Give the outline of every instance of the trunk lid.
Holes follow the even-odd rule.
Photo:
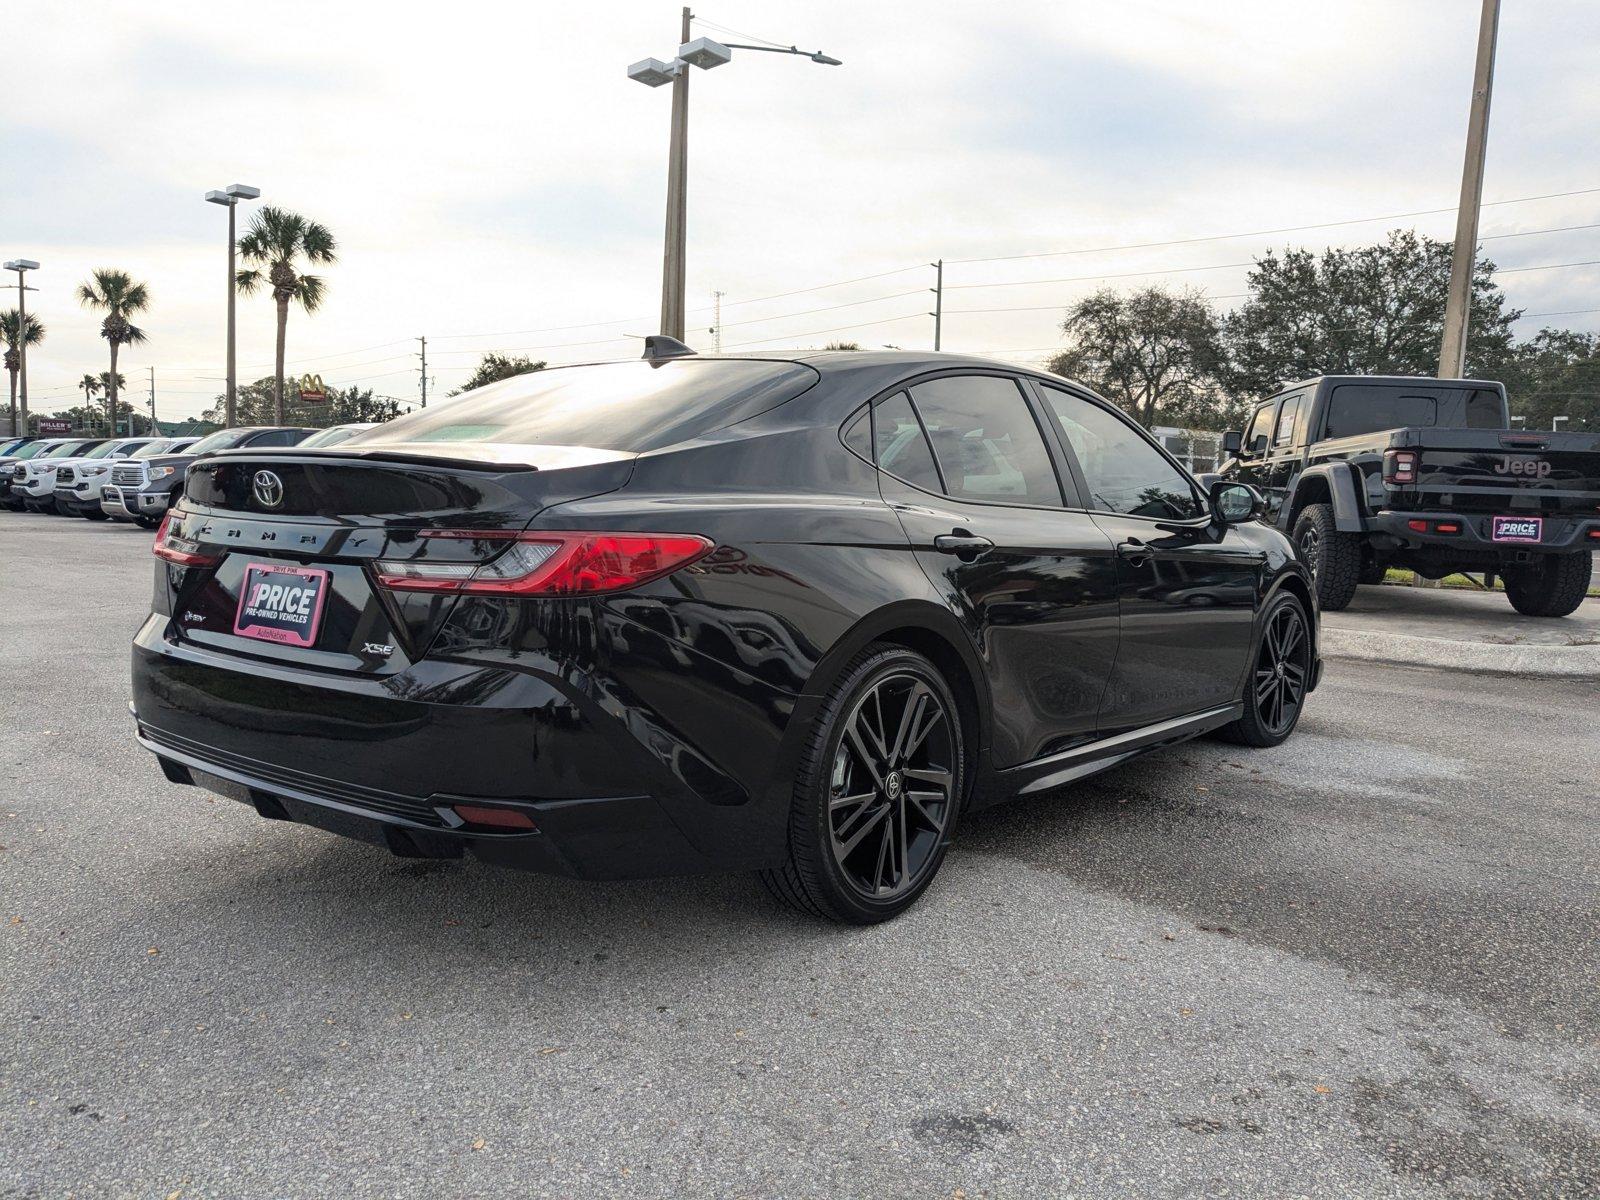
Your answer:
[[[548,506],[618,489],[632,474],[633,455],[568,447],[517,447],[514,463],[474,445],[467,454],[368,450],[357,452],[238,451],[199,460],[189,471],[183,502],[172,518],[173,529],[216,564],[167,570],[176,636],[213,650],[340,671],[392,674],[421,658],[455,606],[457,595],[390,591],[376,585],[374,566],[378,560],[476,561],[494,556],[505,544],[423,536],[429,530],[522,530]],[[260,593],[277,605],[298,597],[305,621],[298,627],[245,602]]]

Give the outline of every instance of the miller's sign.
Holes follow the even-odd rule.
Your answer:
[[[39,418],[37,422],[38,433],[40,437],[66,435],[71,433],[73,428],[71,419]]]
[[[327,392],[320,375],[307,373],[301,376],[297,384],[298,393],[301,400],[308,403],[321,403],[327,400]]]

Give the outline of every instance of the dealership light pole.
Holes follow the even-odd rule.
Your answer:
[[[1464,374],[1481,199],[1500,0],[1483,0],[1467,139],[1450,278],[1437,377],[1441,378],[1461,378]]]
[[[235,208],[240,199],[259,199],[261,189],[236,183],[224,189],[208,191],[204,198],[209,202],[225,206],[228,210],[227,311],[227,330],[225,388],[225,427],[232,428],[236,419],[236,241]]]
[[[40,265],[37,261],[19,258],[4,263],[4,269],[15,271],[17,275],[18,303],[18,365],[21,429],[16,427],[16,414],[13,413],[13,435],[20,435],[26,432],[28,408],[26,357],[28,324],[25,299],[28,288],[25,282],[26,271],[38,269]]]
[[[823,65],[841,65],[840,61],[818,51],[809,52],[790,46],[719,43],[708,38],[691,39],[692,11],[687,7],[682,8],[680,40],[677,56],[670,63],[649,57],[626,68],[629,78],[653,88],[669,83],[673,85],[660,333],[680,340],[684,338],[685,317],[688,66],[708,69],[730,62],[733,49],[800,55]]]

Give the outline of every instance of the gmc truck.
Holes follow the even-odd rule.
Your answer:
[[[1392,565],[1434,580],[1456,572],[1482,572],[1487,587],[1499,576],[1512,607],[1525,615],[1557,617],[1573,613],[1588,592],[1594,550],[1600,550],[1600,434],[1511,429],[1505,388],[1499,382],[1382,376],[1322,376],[1291,385],[1256,407],[1246,430],[1225,432],[1219,476],[1254,485],[1265,497],[1267,518],[1291,535],[1315,577],[1322,609],[1335,612],[1349,605],[1359,584],[1378,584]]]

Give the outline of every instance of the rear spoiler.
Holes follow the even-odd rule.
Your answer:
[[[342,444],[322,449],[300,450],[296,447],[238,448],[219,451],[206,455],[206,459],[256,459],[267,458],[307,463],[345,461],[408,462],[439,466],[518,471],[560,470],[637,458],[636,452],[587,447],[554,445],[525,445],[510,443],[474,443],[376,442],[353,446]]]

